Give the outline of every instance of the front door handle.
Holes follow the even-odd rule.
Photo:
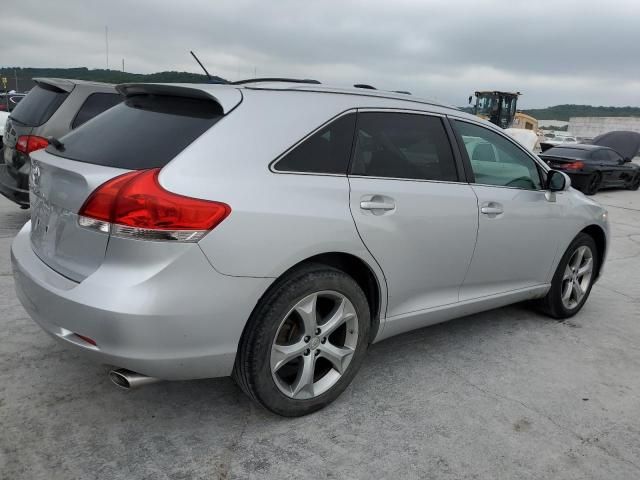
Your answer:
[[[504,210],[502,205],[496,202],[485,202],[481,207],[481,213],[487,215],[498,215],[504,213]]]
[[[383,215],[393,213],[396,208],[395,200],[393,198],[383,195],[376,194],[372,195],[365,195],[360,198],[360,209],[371,212],[374,215]]]
[[[393,202],[379,201],[361,201],[360,208],[364,210],[392,210],[395,208],[395,204]]]

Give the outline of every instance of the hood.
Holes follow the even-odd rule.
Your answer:
[[[603,146],[611,148],[615,150],[626,159],[633,159],[640,151],[640,133],[629,131],[612,131],[596,137],[591,143],[595,145]]]

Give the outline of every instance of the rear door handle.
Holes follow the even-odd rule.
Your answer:
[[[481,207],[481,213],[487,215],[498,215],[504,213],[504,210],[502,205],[498,203],[494,202],[485,202]]]

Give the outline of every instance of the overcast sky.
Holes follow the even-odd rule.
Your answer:
[[[0,66],[106,68],[105,25],[109,28],[109,67],[120,69],[123,57],[127,71],[145,73],[167,70],[200,71],[188,53],[193,48],[211,73],[233,80],[259,75],[314,78],[326,83],[345,85],[368,83],[382,89],[407,89],[418,95],[457,105],[465,105],[468,95],[478,89],[518,90],[524,94],[519,104],[523,108],[569,103],[601,105],[640,105],[640,0],[418,0],[316,1],[292,0],[181,0],[92,1],[86,0],[2,0],[0,19]]]

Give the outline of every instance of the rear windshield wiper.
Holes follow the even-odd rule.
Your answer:
[[[56,150],[61,151],[61,152],[65,150],[64,144],[54,136],[50,136],[46,138],[49,143],[49,145],[52,145]]]

